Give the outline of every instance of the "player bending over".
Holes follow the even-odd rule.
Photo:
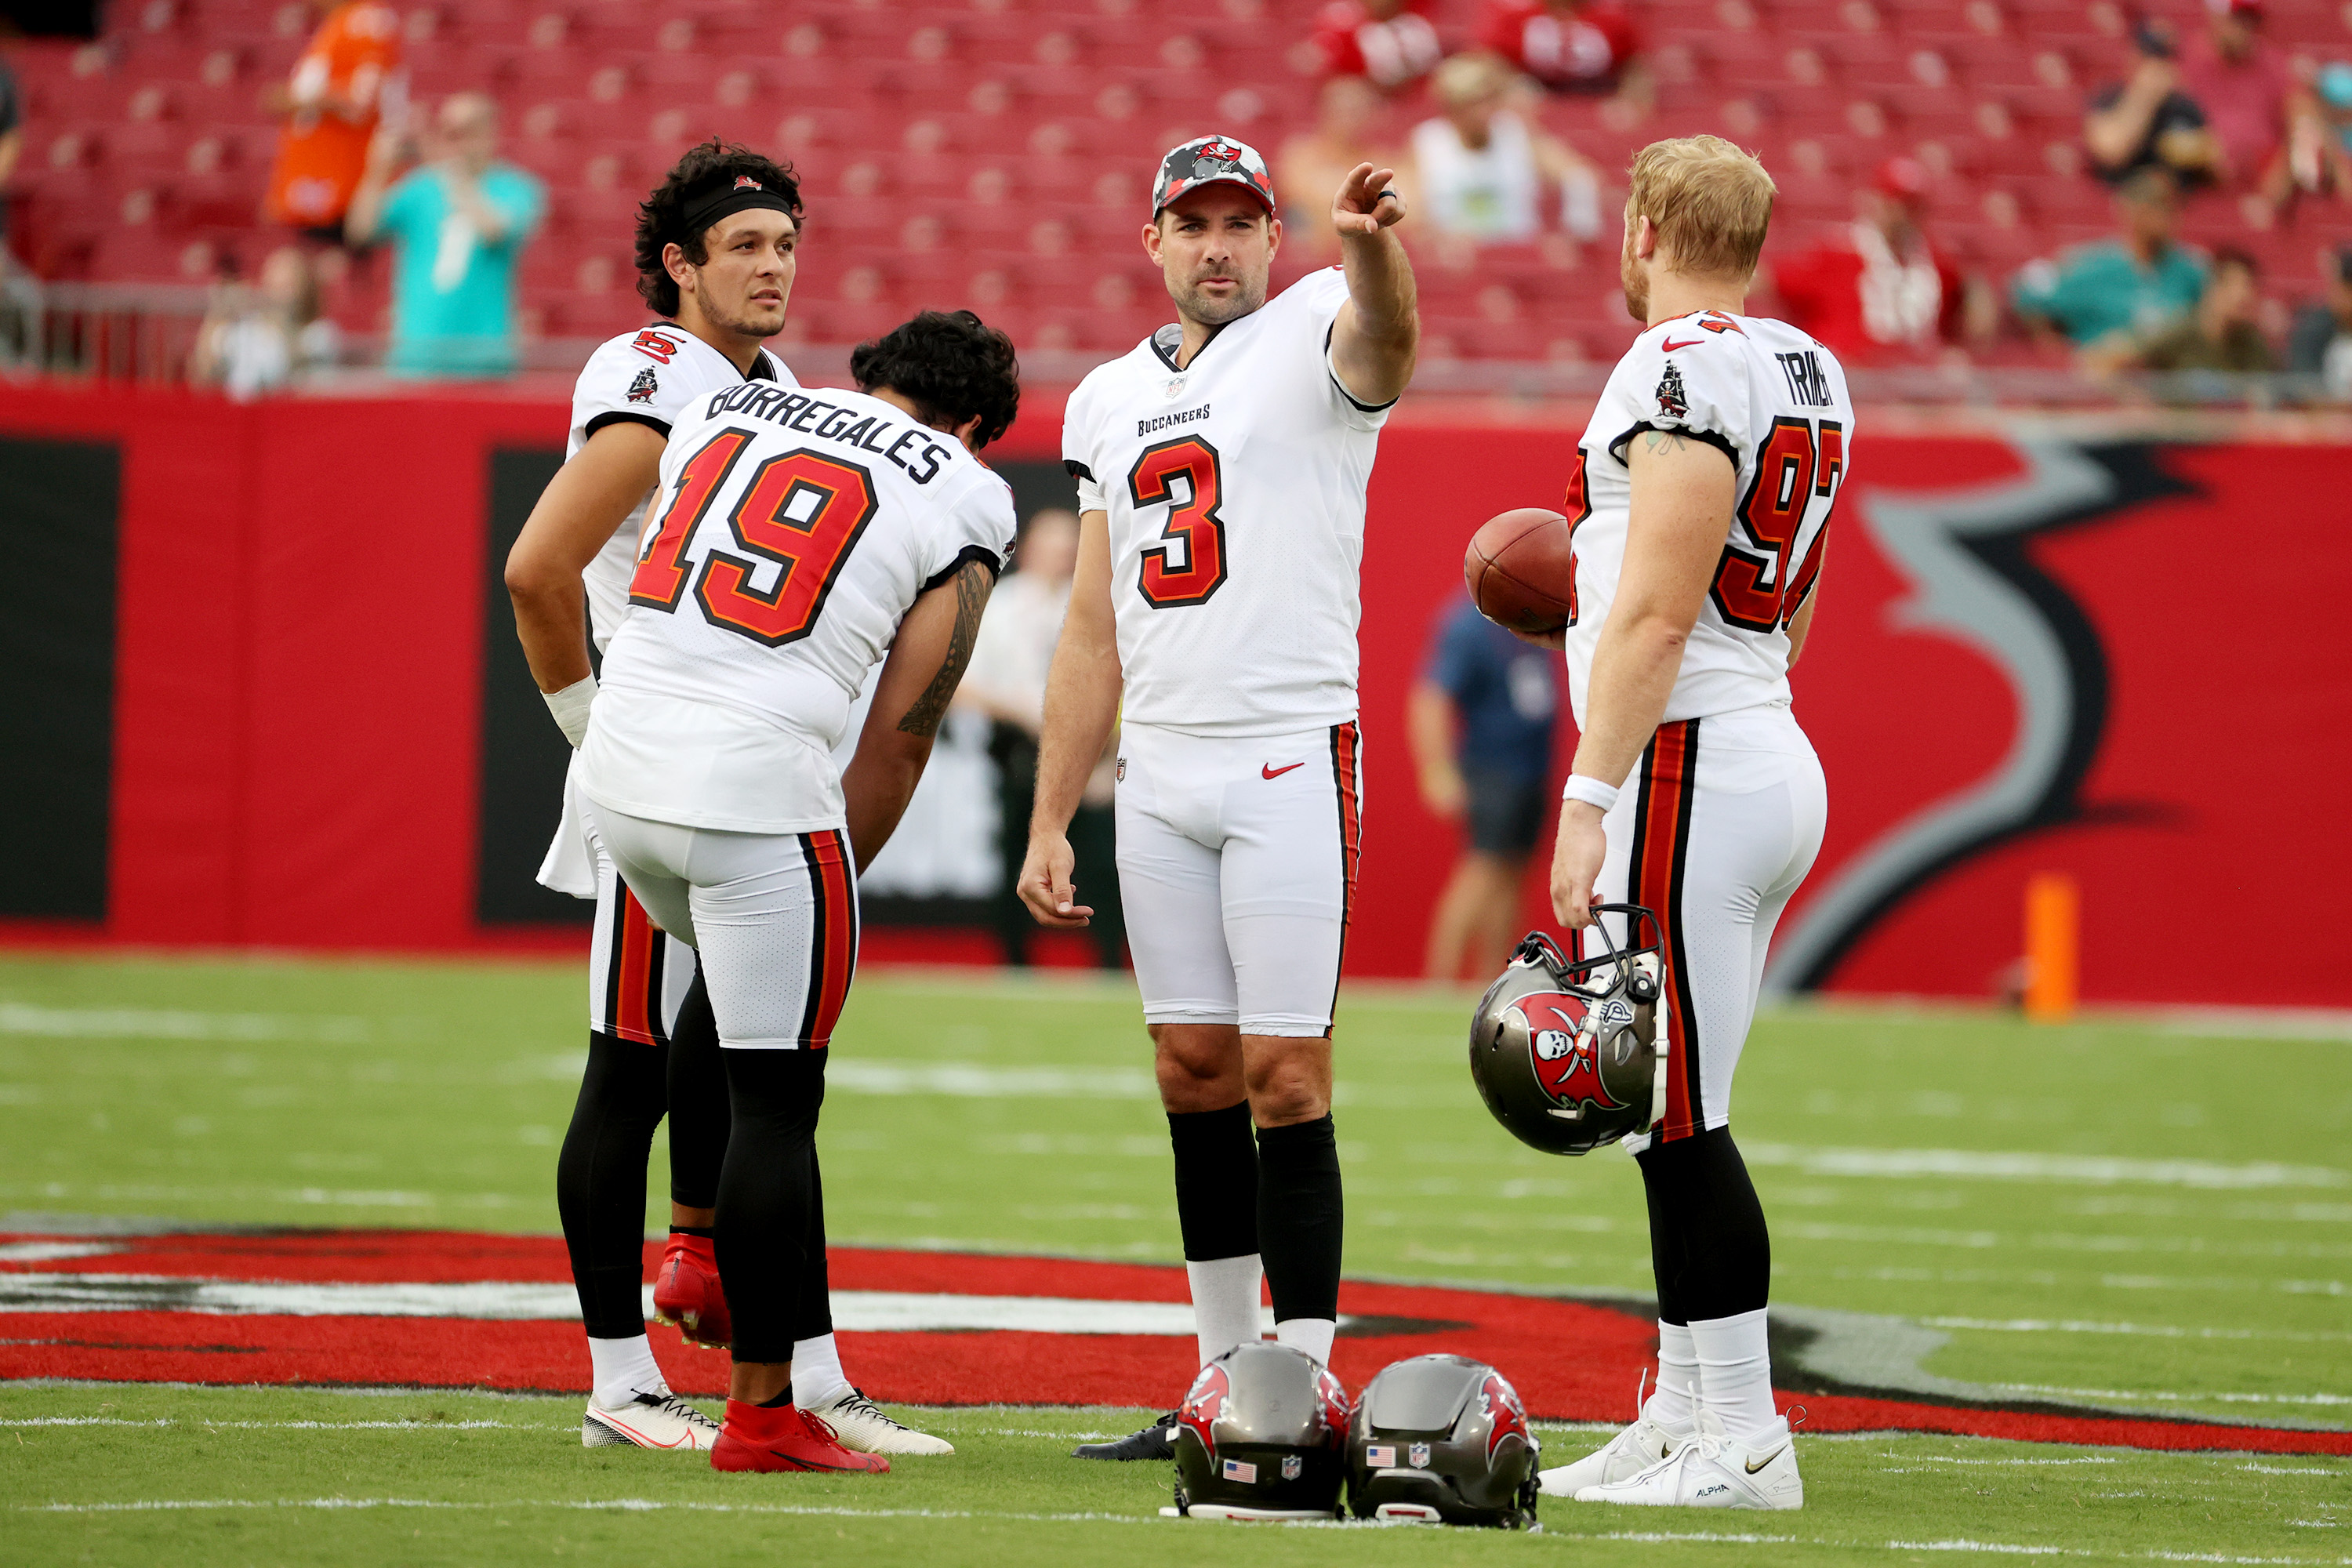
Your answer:
[[[663,509],[642,548],[579,762],[579,784],[615,867],[658,926],[699,950],[733,1112],[713,1223],[736,1357],[724,1426],[710,1453],[714,1468],[734,1470],[886,1470],[887,1459],[844,1447],[825,1418],[796,1405],[795,1365],[812,1298],[823,1296],[822,1207],[814,1148],[829,1041],[855,973],[857,931],[856,876],[891,835],[923,770],[1016,529],[1009,489],[972,455],[1011,425],[1018,402],[1017,369],[1009,340],[968,313],[924,313],[853,355],[856,394],[744,384],[698,397],[680,416],[661,465]],[[854,758],[843,771],[831,759],[868,670],[887,655]]]
[[[1771,933],[1821,846],[1827,804],[1822,765],[1791,713],[1789,675],[1811,623],[1828,521],[1847,462],[1854,419],[1841,366],[1826,348],[1785,323],[1740,314],[1769,219],[1775,186],[1757,159],[1714,136],[1654,142],[1633,161],[1622,267],[1628,309],[1646,328],[1612,374],[1580,445],[1570,483],[1578,613],[1563,639],[1580,742],[1566,790],[1550,883],[1555,915],[1574,931],[1591,923],[1591,902],[1634,902],[1656,912],[1665,935],[1666,1111],[1634,1146],[1647,1196],[1660,1317],[1658,1384],[1635,1422],[1593,1455],[1542,1474],[1544,1491],[1590,1501],[1777,1509],[1801,1507],[1802,1490],[1789,1426],[1774,1407],[1765,1324],[1770,1257],[1764,1214],[1727,1126],[1731,1081],[1753,1015]]]
[[[672,424],[699,395],[750,381],[798,384],[763,342],[782,330],[795,271],[801,201],[794,172],[755,153],[711,142],[689,151],[641,205],[635,237],[640,294],[662,321],[611,339],[590,358],[576,384],[566,461],[533,510],[509,557],[506,576],[530,668],[568,741],[579,745],[596,689],[586,647],[607,648],[624,615],[642,524]],[[640,1286],[647,1152],[666,1109],[671,1119],[671,1233],[656,1279],[656,1310],[706,1343],[724,1345],[731,1333],[711,1251],[712,1211],[727,1139],[728,1103],[715,1027],[691,947],[655,929],[616,874],[569,777],[562,822],[539,880],[596,903],[589,979],[590,1047],[580,1094],[558,1163],[559,1205],[592,1358],[593,1392],[582,1428],[584,1444],[707,1450],[719,1425],[669,1392],[646,1338]],[[795,1357],[796,1393],[804,1405],[822,1409],[851,1446],[886,1452],[947,1451],[941,1440],[900,1427],[853,1389],[841,1369],[832,1333],[819,1247],[814,1283]]]
[[[1123,702],[1116,811],[1119,884],[1173,1149],[1179,1215],[1202,1363],[1258,1334],[1261,1266],[1280,1340],[1328,1361],[1336,1328],[1343,1197],[1330,1105],[1332,1017],[1360,837],[1357,637],[1366,491],[1381,426],[1412,375],[1418,336],[1413,275],[1391,227],[1404,214],[1387,171],[1358,165],[1333,198],[1343,266],[1317,271],[1269,302],[1268,275],[1283,233],[1262,158],[1239,142],[1210,136],[1174,149],[1162,162],[1143,246],[1162,270],[1181,320],[1086,378],[1068,402],[1065,464],[1077,479],[1082,531],[1076,577],[1050,677],[1030,842],[1019,891],[1042,924],[1084,926],[1066,829]],[[1169,1458],[1173,1415],[1127,1439],[1078,1449],[1082,1458]]]

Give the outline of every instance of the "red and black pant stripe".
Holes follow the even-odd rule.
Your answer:
[[[1699,1028],[1694,1006],[1682,910],[1696,774],[1700,721],[1695,719],[1661,725],[1643,756],[1627,882],[1630,900],[1657,915],[1664,940],[1664,994],[1666,998],[1667,1084],[1665,1113],[1653,1134],[1659,1142],[1688,1138],[1703,1128]]]
[[[613,1034],[638,1044],[658,1046],[668,1043],[661,1008],[667,944],[666,935],[654,925],[632,892],[615,878],[614,891],[619,895],[609,903],[604,1015]]]
[[[813,921],[806,1001],[801,1026],[802,1045],[808,1049],[825,1048],[845,1005],[854,977],[858,934],[858,918],[852,857],[845,835],[837,829],[800,836],[810,880]]]
[[[1358,886],[1361,832],[1360,791],[1360,733],[1357,723],[1350,721],[1331,727],[1330,739],[1340,841],[1340,866],[1343,882],[1341,927],[1338,969],[1343,970],[1346,942]],[[1335,972],[1333,1010],[1336,1015],[1339,976]]]

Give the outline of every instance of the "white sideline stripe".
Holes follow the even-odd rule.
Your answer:
[[[0,1034],[62,1038],[132,1038],[167,1040],[309,1041],[342,1044],[366,1043],[377,1033],[369,1019],[356,1016],[309,1016],[120,1008],[62,1008],[0,1000]]]
[[[175,1311],[223,1315],[415,1317],[507,1321],[578,1321],[577,1293],[570,1283],[480,1281],[433,1283],[235,1281],[146,1275],[0,1273],[0,1311]],[[874,1291],[835,1291],[831,1299],[836,1327],[857,1331],[1010,1331],[1066,1334],[1193,1336],[1195,1326],[1190,1303]]]
[[[1153,1076],[1141,1070],[985,1067],[969,1064],[910,1062],[845,1058],[827,1063],[827,1090],[881,1096],[931,1094],[965,1098],[1063,1098],[1158,1100],[1159,1091]]]
[[[1928,1317],[1918,1320],[1922,1325],[1932,1328],[2017,1332],[2065,1332],[2231,1340],[2273,1339],[2304,1342],[2332,1342],[2352,1341],[2352,1333],[2209,1327],[2188,1327],[2063,1320],[1992,1320],[1960,1317]]]
[[[1741,1147],[1748,1163],[1796,1167],[1808,1174],[1868,1177],[1932,1177],[2084,1182],[2102,1184],[2134,1184],[2230,1189],[2288,1186],[2352,1186],[2352,1172],[2323,1167],[2289,1165],[2268,1162],[2234,1164],[2189,1160],[2155,1160],[2013,1152],[1988,1152],[1924,1149],[1843,1149],[1769,1143]]]
[[[0,1245],[0,1263],[16,1263],[57,1261],[123,1251],[121,1245],[112,1243],[60,1241],[57,1242],[26,1242]]]
[[[2095,1389],[2019,1384],[1997,1384],[1992,1386],[2013,1392],[2125,1401],[2220,1402],[2324,1405],[2352,1405],[2352,1395],[2322,1393],[2302,1394],[2272,1394],[2243,1392],[2197,1392]]]

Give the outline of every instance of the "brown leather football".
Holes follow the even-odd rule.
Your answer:
[[[1570,525],[1563,514],[1538,508],[1523,508],[1501,513],[1480,527],[1471,540],[1465,557],[1465,584],[1482,615],[1508,629],[1538,636],[1555,632],[1568,626],[1575,612],[1575,591]]]

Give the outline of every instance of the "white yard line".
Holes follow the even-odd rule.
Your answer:
[[[1960,1317],[1929,1317],[1918,1320],[1925,1327],[2007,1332],[2063,1332],[2225,1340],[2279,1340],[2301,1342],[2352,1342],[2352,1333],[2263,1330],[2243,1328],[2189,1327],[2068,1320],[1993,1320]]]
[[[149,1009],[53,1007],[0,999],[0,1034],[55,1038],[118,1038],[183,1041],[368,1043],[383,1037],[377,1024],[366,1017]]]
[[[2178,1159],[2158,1160],[2033,1152],[1916,1149],[1819,1148],[1779,1143],[1742,1144],[1742,1153],[1748,1163],[1797,1168],[1807,1174],[1874,1178],[1920,1177],[2076,1182],[2101,1184],[2134,1184],[2216,1189],[2352,1185],[2352,1171],[2263,1162],[2237,1163]]]

